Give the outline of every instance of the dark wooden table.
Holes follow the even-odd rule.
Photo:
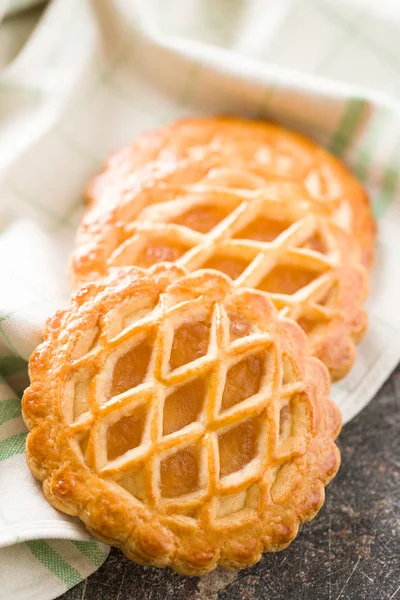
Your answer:
[[[185,578],[170,571],[136,566],[114,548],[102,567],[88,579],[62,596],[63,600],[217,600],[400,600],[400,368],[398,368],[367,408],[343,429],[339,442],[342,454],[342,464],[340,472],[328,489],[326,502],[316,519],[304,527],[295,541],[283,552],[273,555],[265,555],[259,564],[237,574],[218,571],[202,578]]]

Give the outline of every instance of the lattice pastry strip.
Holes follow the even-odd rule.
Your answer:
[[[150,270],[132,269],[115,270],[107,279],[88,286],[75,295],[70,306],[50,320],[43,343],[30,360],[31,384],[23,398],[24,417],[31,430],[28,439],[28,462],[34,474],[43,481],[43,489],[53,506],[80,517],[91,531],[106,541],[119,545],[136,561],[169,566],[189,574],[205,572],[217,566],[240,567],[258,560],[262,551],[281,548],[294,537],[299,523],[312,517],[323,501],[323,488],[338,468],[338,452],[333,442],[340,425],[339,413],[327,396],[329,387],[326,370],[318,360],[307,355],[304,335],[295,323],[280,317],[264,293],[235,287],[228,277],[215,271],[199,271],[192,274],[175,265],[157,265]],[[313,506],[303,500],[311,494]]]
[[[209,117],[179,121],[167,127],[140,137],[130,146],[110,158],[104,171],[97,176],[89,186],[87,196],[92,205],[83,222],[78,236],[79,244],[73,263],[73,277],[80,282],[104,272],[104,262],[123,241],[125,234],[122,225],[131,223],[149,205],[160,204],[195,191],[213,188],[216,194],[225,193],[227,189],[242,194],[267,190],[280,200],[290,199],[294,207],[299,201],[308,203],[309,212],[326,216],[353,236],[357,242],[362,263],[371,267],[374,248],[375,226],[365,190],[340,161],[312,141],[272,123],[234,118]]]
[[[280,198],[279,185],[273,184],[261,190],[232,189],[221,185],[215,187],[217,176],[214,172],[212,183],[193,186],[188,185],[174,198],[170,196],[167,201],[149,205],[136,215],[136,220],[126,225],[125,239],[105,261],[106,269],[129,264],[148,267],[163,260],[170,260],[192,271],[201,268],[214,268],[224,272],[233,278],[237,287],[251,287],[266,292],[283,314],[298,321],[307,332],[311,349],[328,367],[333,379],[339,379],[348,372],[354,361],[356,344],[362,337],[366,328],[366,315],[362,305],[366,292],[366,274],[357,261],[357,250],[350,237],[324,217],[313,213],[314,206],[306,197],[287,195]],[[254,176],[243,171],[240,176],[242,187],[248,175],[253,184]],[[230,169],[224,169],[222,183],[227,179]]]

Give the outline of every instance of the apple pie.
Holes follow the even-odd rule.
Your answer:
[[[133,267],[114,269],[106,277],[81,288],[73,296],[69,305],[48,320],[43,341],[30,359],[31,384],[23,396],[23,416],[30,431],[27,442],[27,460],[34,475],[42,481],[44,493],[51,504],[63,512],[79,517],[94,536],[119,547],[135,562],[163,567],[167,565],[184,574],[199,575],[215,568],[238,569],[257,562],[263,552],[283,549],[296,535],[300,524],[313,518],[324,501],[324,487],[337,472],[340,454],[334,442],[340,428],[340,413],[329,397],[329,376],[324,364],[308,353],[305,335],[297,324],[281,315],[264,292],[234,285],[228,275],[207,269],[190,273],[174,263],[156,265],[146,270]]]
[[[367,275],[365,267],[360,264],[360,247],[366,264],[370,262],[373,242],[373,222],[359,184],[325,151],[308,141],[275,125],[248,122],[232,119],[199,119],[181,122],[158,133],[140,138],[131,148],[112,158],[106,171],[96,178],[89,189],[92,202],[79,230],[77,247],[71,261],[71,277],[75,287],[102,276],[112,268],[132,265],[146,268],[163,261],[175,262],[191,271],[201,268],[214,268],[232,277],[236,286],[264,290],[284,316],[295,319],[306,332],[311,352],[326,364],[334,381],[348,374],[355,360],[355,347],[366,331],[367,319],[363,304],[367,294]],[[353,236],[337,224],[346,213],[348,228],[355,227]],[[331,181],[342,180],[341,194]],[[318,194],[309,181],[320,181]]]

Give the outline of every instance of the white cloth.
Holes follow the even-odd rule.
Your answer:
[[[89,540],[78,524],[49,507],[29,473],[22,454],[25,431],[19,412],[18,395],[26,381],[26,359],[40,339],[44,320],[67,297],[65,267],[82,209],[81,190],[110,152],[129,142],[139,133],[188,114],[231,113],[276,119],[313,136],[342,156],[368,186],[379,226],[379,237],[368,308],[371,322],[368,333],[358,350],[357,363],[348,378],[333,387],[332,396],[338,403],[347,422],[368,403],[400,359],[400,287],[399,283],[400,219],[399,186],[400,143],[400,6],[399,2],[319,0],[140,0],[53,0],[19,55],[0,72],[0,220],[0,370],[4,375],[0,390],[0,599],[53,598],[93,571],[106,555],[106,549]],[[6,23],[8,34],[0,38],[0,46],[18,24],[19,16]],[[60,539],[79,540],[76,544]]]

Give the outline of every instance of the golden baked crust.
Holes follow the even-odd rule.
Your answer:
[[[300,524],[314,517],[324,501],[324,488],[339,468],[339,452],[334,442],[340,428],[340,413],[329,397],[329,376],[321,362],[307,354],[304,334],[294,322],[281,317],[264,294],[250,289],[236,290],[227,276],[207,269],[187,275],[178,266],[162,264],[147,271],[136,268],[116,269],[105,279],[85,286],[72,297],[71,304],[48,321],[43,342],[30,359],[31,384],[23,396],[23,416],[30,431],[27,442],[27,460],[32,473],[43,482],[43,491],[51,504],[66,513],[80,517],[89,531],[107,543],[119,546],[134,562],[171,567],[184,574],[199,575],[217,566],[235,570],[259,561],[262,552],[282,550],[295,536]]]
[[[373,262],[376,227],[365,189],[340,160],[307,137],[270,122],[231,117],[184,118],[167,127],[142,135],[129,147],[113,155],[107,163],[103,172],[92,181],[87,191],[88,202],[106,202],[105,213],[101,211],[104,218],[111,205],[127,201],[149,185],[157,190],[157,181],[179,184],[193,184],[203,177],[210,169],[219,168],[244,170],[259,177],[258,186],[273,181],[296,183],[301,196],[306,196],[324,209],[338,225],[354,235],[358,243],[361,262],[369,268]]]
[[[367,275],[359,260],[358,246],[346,232],[332,222],[332,206],[339,206],[338,213],[343,214],[343,202],[317,199],[308,193],[301,181],[305,168],[301,161],[306,162],[310,174],[310,152],[302,157],[296,135],[271,125],[262,125],[232,120],[205,120],[205,131],[209,122],[214,123],[215,137],[204,133],[198,120],[181,123],[171,128],[177,135],[170,140],[163,140],[169,130],[162,130],[162,134],[140,138],[131,159],[111,159],[109,169],[92,183],[91,194],[96,200],[84,218],[78,234],[78,245],[71,262],[71,274],[75,285],[103,276],[113,267],[132,265],[146,268],[160,261],[174,261],[192,271],[203,267],[221,270],[234,279],[236,287],[252,287],[265,291],[285,316],[295,319],[306,331],[311,351],[326,364],[333,380],[341,379],[350,371],[355,359],[355,346],[363,337],[368,323],[363,303],[367,294]],[[261,133],[269,136],[285,155],[276,155],[271,167],[272,182],[259,175],[260,165],[254,167],[254,156],[262,157],[267,150],[262,144]],[[303,141],[316,154],[334,162],[329,154],[309,142]],[[197,137],[202,135],[209,141],[204,149]],[[128,165],[137,169],[130,175],[122,171]],[[288,169],[287,178],[277,176],[284,167]],[[292,162],[287,163],[292,152],[297,152]]]

